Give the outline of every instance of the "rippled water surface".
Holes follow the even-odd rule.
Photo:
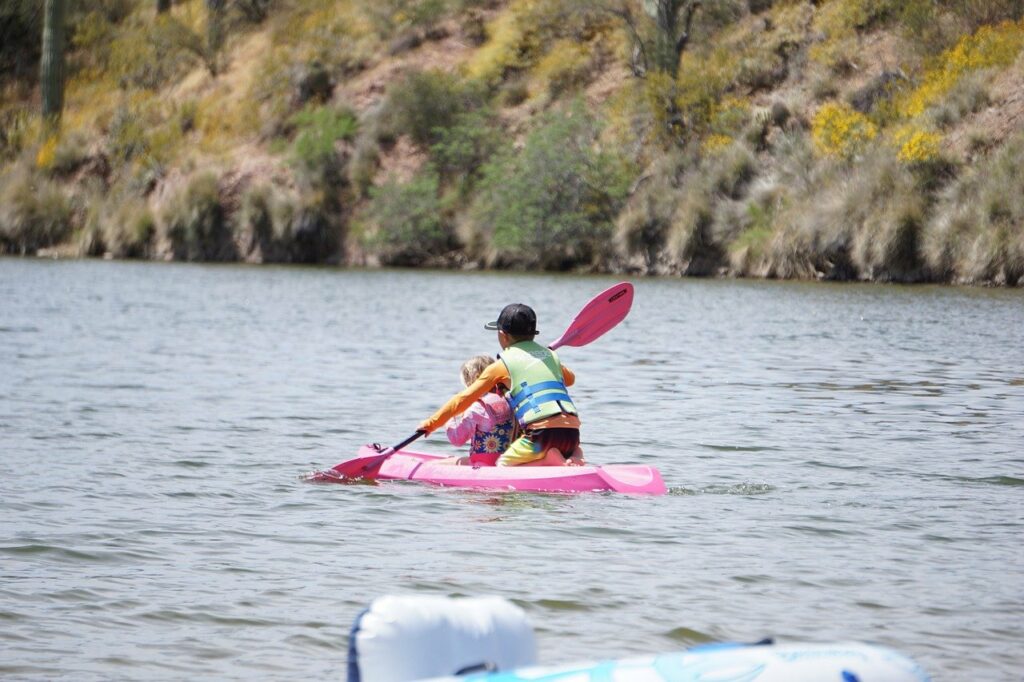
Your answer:
[[[497,346],[481,325],[512,299],[537,308],[542,341],[556,338],[582,303],[615,280],[603,278],[7,260],[0,261],[0,671],[6,678],[161,679],[200,675],[216,678],[341,679],[350,621],[375,595],[398,592],[505,595],[524,607],[539,633],[542,660],[548,663],[676,649],[707,640],[864,640],[886,644],[914,657],[939,680],[1019,680],[1024,661],[1024,295],[1021,291],[716,281],[640,280],[631,317],[593,346],[561,352],[580,379],[574,393],[584,418],[583,439],[591,462],[647,462],[659,466],[672,492],[663,498],[492,494],[403,484],[314,486],[297,480],[304,471],[334,465],[368,441],[399,441],[457,388],[460,361]],[[425,447],[446,448],[436,435]]]

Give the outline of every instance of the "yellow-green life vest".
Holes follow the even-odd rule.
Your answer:
[[[563,413],[577,415],[577,410],[566,388],[560,363],[555,352],[532,341],[520,341],[498,354],[508,370],[512,384],[508,398],[517,419],[523,426]]]

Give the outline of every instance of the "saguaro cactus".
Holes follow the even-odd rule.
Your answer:
[[[210,58],[208,63],[212,74],[216,75],[220,68],[219,57],[224,41],[224,26],[225,0],[206,0],[208,14],[207,21],[207,48]]]
[[[64,53],[66,0],[45,0],[40,77],[42,96],[42,113],[44,118],[50,126],[58,124],[62,112],[64,87]]]

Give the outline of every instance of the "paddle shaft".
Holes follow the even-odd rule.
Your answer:
[[[381,464],[392,455],[419,438],[424,435],[424,431],[417,431],[399,443],[386,449],[379,455],[365,462],[361,468],[360,474],[365,473],[375,468]]]

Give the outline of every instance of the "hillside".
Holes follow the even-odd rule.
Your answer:
[[[202,0],[184,0],[159,13],[153,0],[80,0],[69,14],[65,102],[59,130],[46,128],[40,118],[37,68],[39,11],[10,0],[0,10],[5,46],[0,49],[0,252],[55,256],[605,271],[647,274],[1024,285],[1024,8],[1018,0],[822,0],[588,1],[580,0],[383,0],[229,0],[216,16]]]

